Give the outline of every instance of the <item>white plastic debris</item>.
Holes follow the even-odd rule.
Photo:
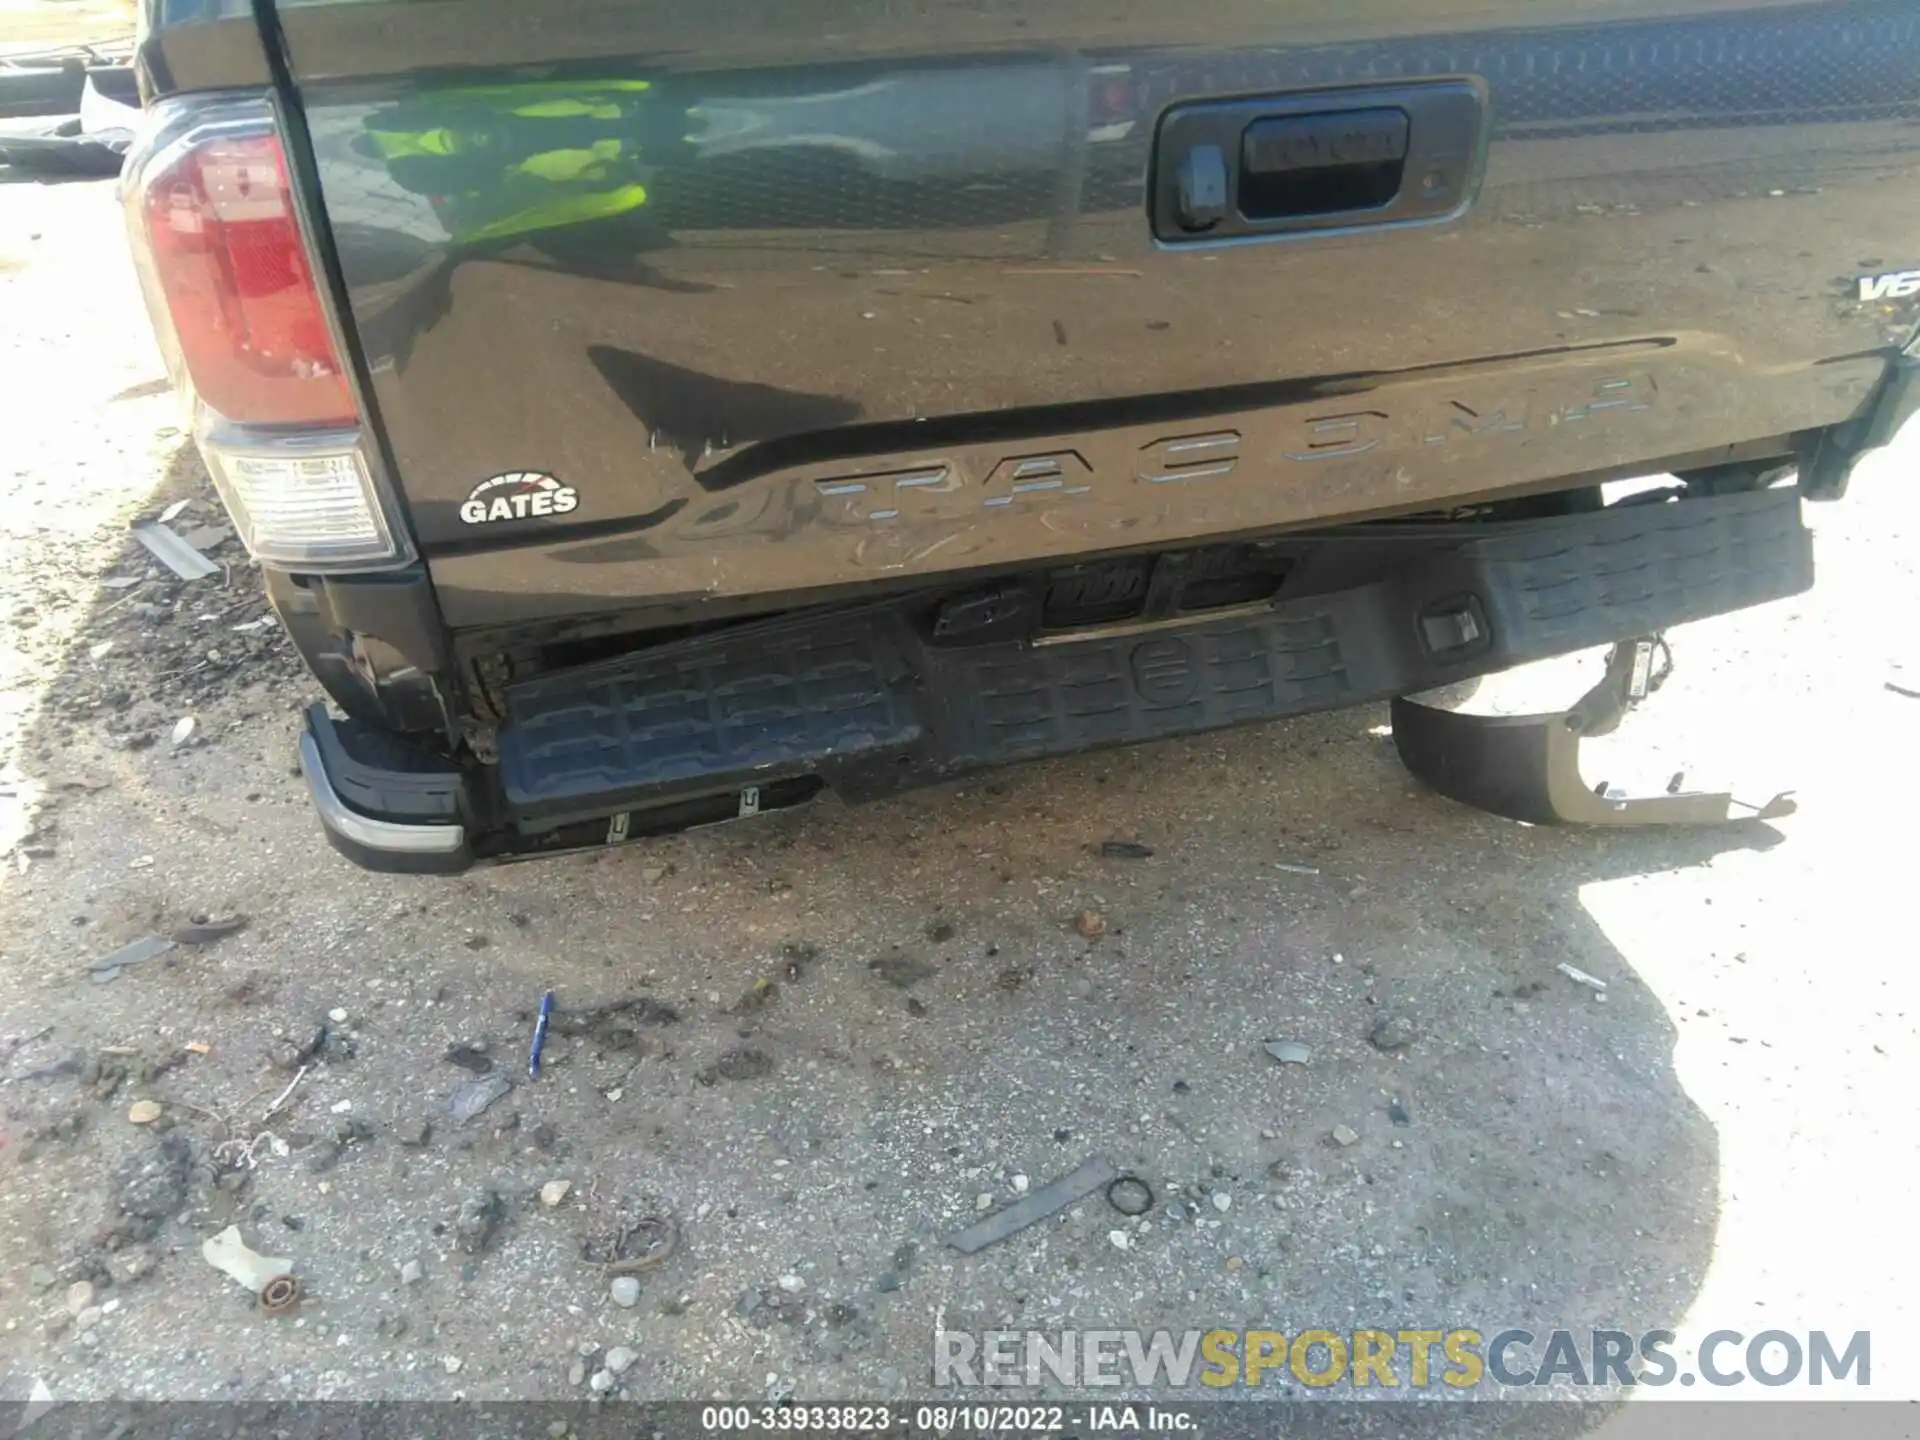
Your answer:
[[[137,540],[180,579],[192,581],[221,573],[221,568],[166,525],[156,521],[144,520],[134,522],[130,529]]]
[[[1566,962],[1560,962],[1555,967],[1558,971],[1574,982],[1597,992],[1604,992],[1607,988],[1607,982]]]
[[[295,1264],[289,1258],[265,1256],[253,1250],[245,1243],[237,1226],[231,1226],[202,1243],[202,1256],[208,1263],[257,1295],[271,1281],[291,1274]]]
[[[193,734],[196,724],[195,717],[188,715],[177,720],[171,732],[170,742],[173,746],[177,747],[185,743]]]

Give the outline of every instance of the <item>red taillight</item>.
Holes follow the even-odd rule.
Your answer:
[[[282,145],[273,133],[213,134],[167,158],[166,168],[146,178],[143,212],[153,275],[162,294],[180,354],[199,400],[226,420],[243,424],[339,426],[353,425],[357,414],[297,223]]]

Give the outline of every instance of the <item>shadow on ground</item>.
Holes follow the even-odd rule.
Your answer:
[[[564,1396],[575,1346],[603,1328],[605,1277],[581,1249],[633,1206],[671,1209],[683,1241],[617,1327],[646,1359],[622,1383],[637,1398],[760,1393],[768,1374],[803,1397],[927,1394],[934,1327],[1047,1329],[1672,1328],[1700,1284],[1716,1226],[1716,1138],[1672,1072],[1673,1023],[1582,906],[1583,886],[1702,864],[1779,838],[1768,828],[1606,835],[1524,830],[1414,791],[1380,733],[1384,707],[1031,767],[858,810],[838,807],[608,852],[433,881],[362,875],[326,850],[290,766],[293,711],[310,690],[273,630],[228,638],[258,607],[250,575],[177,583],[127,552],[138,586],[102,589],[48,691],[21,769],[49,788],[48,857],[6,880],[5,1032],[48,1032],[7,1059],[6,1297],[23,1317],[63,1311],[25,1269],[118,1285],[111,1344],[29,1324],[4,1339],[11,1369],[54,1371],[83,1395],[163,1395]],[[1093,1153],[1148,1179],[1160,1201],[1140,1228],[1093,1200],[969,1259],[941,1248],[951,1229]],[[207,1278],[196,1242],[229,1220],[295,1260],[340,1363]],[[244,934],[87,985],[84,961],[126,940],[215,911],[247,914]],[[269,1127],[253,1118],[288,1079],[274,1053],[325,1021],[350,1044]],[[440,1057],[456,1043],[485,1053],[518,1087],[472,1125],[453,1124],[444,1101],[469,1075]],[[127,1177],[184,1140],[190,1152],[176,1211],[129,1225]],[[540,1082],[518,1077],[531,1010],[550,987],[564,1018]],[[1501,1433],[1557,1434],[1588,1422],[1560,1408],[1484,1414]],[[463,1202],[496,1194],[505,1216],[478,1252],[455,1245]],[[196,462],[180,451],[150,504],[210,493]],[[248,1169],[230,1143],[272,1128],[290,1153]],[[1611,981],[1604,1004],[1554,971],[1562,959]],[[187,1302],[207,1325],[184,1354],[167,1337]],[[1308,1066],[1277,1065],[1262,1047],[1276,1037],[1310,1046]],[[428,1283],[398,1287],[389,1276],[408,1257],[424,1258]],[[559,1175],[576,1198],[548,1211],[534,1193]],[[159,1126],[126,1124],[135,1097],[163,1105]],[[1405,1020],[1409,1044],[1377,1046],[1383,1015]],[[1113,837],[1149,847],[1146,859],[1103,858]],[[103,635],[123,636],[113,668],[89,657]],[[1262,1396],[1315,1393],[1271,1374]],[[186,745],[167,738],[182,713],[199,717]]]

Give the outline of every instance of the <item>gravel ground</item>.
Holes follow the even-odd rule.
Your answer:
[[[1920,782],[1904,758],[1919,690],[1916,446],[1882,458],[1845,505],[1815,509],[1822,583],[1811,596],[1674,633],[1678,676],[1597,763],[1800,793],[1793,818],[1702,833],[1570,834],[1511,826],[1420,792],[1396,764],[1380,707],[1023,769],[858,810],[837,807],[589,856],[428,881],[360,874],[325,848],[290,761],[306,682],[235,543],[204,535],[228,573],[183,587],[129,542],[127,520],[190,499],[182,524],[220,525],[144,328],[108,185],[0,185],[0,375],[9,497],[0,529],[0,1371],[71,1397],[584,1399],[595,1374],[630,1398],[925,1396],[936,1321],[952,1328],[1671,1327],[1690,1346],[1713,1328],[1871,1330],[1873,1396],[1920,1397],[1905,1213],[1919,1067],[1909,874]],[[1160,1203],[1136,1223],[1094,1198],[971,1258],[942,1247],[949,1231],[1096,1154],[1149,1179]],[[199,1242],[228,1224],[295,1267],[305,1296],[278,1318],[202,1260]],[[90,982],[87,964],[128,941],[222,915],[246,928]],[[607,1247],[650,1217],[678,1236],[625,1307],[612,1299]],[[550,988],[563,1007],[539,1082],[522,1069],[533,1009]],[[465,1125],[446,1102],[486,1067],[515,1086]],[[1554,970],[1563,960],[1608,981],[1605,1004]],[[1270,1059],[1271,1038],[1310,1046],[1305,1067]],[[1102,855],[1111,838],[1150,848],[1137,859]]]

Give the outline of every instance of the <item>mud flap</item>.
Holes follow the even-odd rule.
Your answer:
[[[1742,819],[1771,819],[1791,814],[1797,806],[1787,791],[1758,806],[1736,800],[1730,793],[1677,791],[1633,798],[1606,784],[1589,785],[1580,774],[1581,738],[1611,732],[1629,708],[1647,694],[1647,656],[1658,639],[1623,642],[1610,658],[1606,679],[1567,711],[1515,716],[1459,714],[1402,697],[1392,700],[1391,715],[1395,745],[1405,767],[1428,787],[1456,801],[1525,823],[1624,826],[1661,825],[1714,825]]]

